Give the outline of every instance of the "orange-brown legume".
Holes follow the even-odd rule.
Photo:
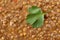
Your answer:
[[[15,1],[7,0],[0,0],[0,40],[60,40],[60,0],[13,0]],[[33,5],[38,6],[40,8],[41,8],[43,12],[47,12],[47,14],[45,15],[47,18],[46,17],[43,25],[41,28],[32,28],[32,26],[27,24],[26,22],[26,18],[27,14],[28,14],[27,9]]]

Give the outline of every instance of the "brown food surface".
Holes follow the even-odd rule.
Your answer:
[[[60,0],[0,0],[0,40],[60,40]],[[28,14],[27,9],[32,6],[33,5],[37,6],[41,8],[43,12],[47,12],[47,14],[45,16],[45,21],[43,27],[39,28],[33,28],[29,25],[27,25],[26,20],[25,21],[27,14]]]

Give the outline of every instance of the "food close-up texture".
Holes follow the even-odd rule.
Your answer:
[[[60,0],[0,0],[0,40],[60,40]],[[44,13],[48,13],[44,15],[44,22],[42,26],[38,28],[33,28],[31,25],[27,24],[26,19],[28,14],[29,14],[27,10],[29,8],[33,6],[36,6],[40,8],[41,8],[41,9]]]

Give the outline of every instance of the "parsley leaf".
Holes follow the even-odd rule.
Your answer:
[[[27,15],[26,22],[30,24],[30,26],[31,24],[33,28],[34,27],[35,29],[35,27],[38,28],[36,27],[41,27],[43,25],[44,21],[44,15],[40,8],[37,7],[37,6],[33,6],[28,9],[29,14]]]

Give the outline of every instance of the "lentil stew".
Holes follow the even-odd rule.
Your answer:
[[[60,40],[60,0],[0,0],[0,40]],[[37,6],[42,9],[43,12],[47,12],[47,14],[45,16],[44,25],[40,28],[32,28],[30,24],[29,26],[26,22],[26,17],[28,13],[27,10],[29,7],[34,6],[32,5]]]

